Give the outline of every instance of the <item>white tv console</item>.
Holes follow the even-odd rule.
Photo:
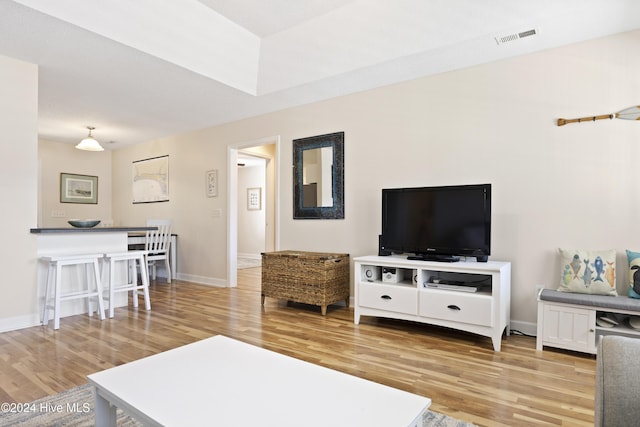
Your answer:
[[[509,262],[490,261],[485,263],[479,262],[456,262],[452,263],[408,260],[403,256],[363,256],[354,259],[354,276],[355,308],[354,323],[358,324],[361,316],[372,316],[407,320],[442,326],[473,333],[492,338],[494,351],[500,351],[502,334],[506,331],[506,335],[510,335],[510,286],[511,266]],[[484,286],[475,292],[466,292],[455,290],[436,289],[429,286],[436,280],[440,284],[457,282]],[[387,274],[383,276],[382,271],[384,267]],[[391,274],[395,268],[396,275]]]

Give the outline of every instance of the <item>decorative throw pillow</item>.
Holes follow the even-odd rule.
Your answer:
[[[629,268],[629,279],[628,296],[632,298],[640,298],[640,253],[628,250],[626,250]]]
[[[560,249],[561,265],[561,281],[558,291],[591,294],[606,295],[617,296],[615,277],[615,270],[616,254],[615,250],[595,251]]]

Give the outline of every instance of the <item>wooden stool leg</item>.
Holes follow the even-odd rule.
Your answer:
[[[115,261],[113,258],[109,258],[109,302],[108,317],[113,319],[114,315],[114,307],[115,285]]]
[[[151,309],[149,291],[149,281],[148,272],[145,267],[146,265],[146,260],[143,254],[139,259],[140,265],[141,279],[143,288],[143,292],[145,303],[145,308],[147,311]]]
[[[97,294],[99,315],[100,319],[103,320],[105,319],[105,314],[103,294],[103,290],[101,282],[100,275],[98,259],[94,259],[92,265],[93,265],[95,282]],[[87,281],[87,286],[89,286],[89,281]]]
[[[44,305],[42,313],[41,322],[43,325],[47,325],[49,321],[49,301],[51,298],[51,293],[52,281],[54,277],[52,273],[53,273],[53,266],[51,262],[49,262],[47,268],[47,274]]]
[[[125,261],[127,266],[128,271],[131,267],[132,262],[133,264],[133,271],[136,272],[131,275],[130,279],[127,279],[128,283],[133,286],[132,293],[132,299],[133,307],[136,308],[139,306],[138,297],[137,282],[136,259],[129,259]]]
[[[129,270],[131,278],[129,282],[133,284],[134,288],[132,292],[134,304],[134,308],[138,306],[138,291],[137,287],[138,279],[138,275],[137,271],[138,265],[138,259],[127,260],[127,267]],[[140,269],[144,268],[140,262]]]
[[[59,329],[60,307],[60,297],[61,289],[60,291],[62,280],[62,267],[60,263],[56,262],[55,265],[55,272],[54,305],[54,330]]]
[[[165,257],[165,266],[167,273],[167,283],[171,283],[172,278],[171,274],[171,271],[168,255],[166,259]]]
[[[88,309],[88,314],[91,318],[93,315],[94,309],[93,311],[92,295],[90,283],[91,283],[91,274],[89,270],[89,266],[86,262],[82,266],[83,270],[84,268],[85,278],[86,290]]]

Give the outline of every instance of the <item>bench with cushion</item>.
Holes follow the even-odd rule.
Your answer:
[[[631,316],[640,316],[640,300],[622,296],[611,296],[564,292],[548,289],[542,289],[538,295],[537,350],[542,350],[543,346],[547,346],[595,354],[597,350],[597,336],[607,334],[633,336],[640,337],[640,332],[627,325],[627,319]],[[598,321],[599,316],[613,319],[619,324],[611,327],[606,322]],[[603,326],[596,324],[600,322]]]

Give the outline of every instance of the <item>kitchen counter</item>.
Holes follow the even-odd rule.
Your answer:
[[[143,232],[157,229],[157,227],[149,227],[145,226],[141,227],[103,227],[97,226],[92,228],[79,228],[73,227],[51,228],[33,228],[29,230],[33,234],[65,233],[89,233],[112,232]]]
[[[145,243],[145,235],[146,231],[158,229],[154,226],[122,227],[102,227],[98,226],[91,228],[62,227],[58,228],[31,228],[29,233],[38,235],[43,237],[48,236],[52,238],[55,236],[72,235],[72,238],[95,237],[99,238],[104,233],[127,233],[127,245],[140,245]],[[170,248],[170,262],[172,277],[177,278],[177,236],[174,232],[171,237]],[[41,246],[45,241],[39,243],[39,256],[48,255],[41,251]],[[67,251],[59,252],[62,248],[60,245],[56,250],[56,254],[68,253]],[[70,243],[69,236],[64,241]],[[76,247],[79,243],[73,243]],[[57,241],[58,245],[63,242]]]
[[[37,240],[37,257],[57,255],[70,255],[92,253],[125,252],[129,249],[129,233],[143,233],[148,230],[156,229],[156,227],[98,227],[91,228],[33,228],[29,231]],[[41,310],[44,300],[47,275],[47,264],[43,262],[38,262],[37,289],[36,293],[38,310]],[[85,313],[87,309],[85,300],[71,300],[62,305],[61,312],[61,317]],[[77,278],[81,271],[70,268],[63,272],[63,281],[68,290],[76,290],[82,288]],[[127,294],[120,293],[115,296],[115,307],[127,306]],[[120,281],[124,281],[128,272],[124,266],[118,265],[115,273]],[[107,282],[107,275],[104,270],[102,274],[103,288]]]

